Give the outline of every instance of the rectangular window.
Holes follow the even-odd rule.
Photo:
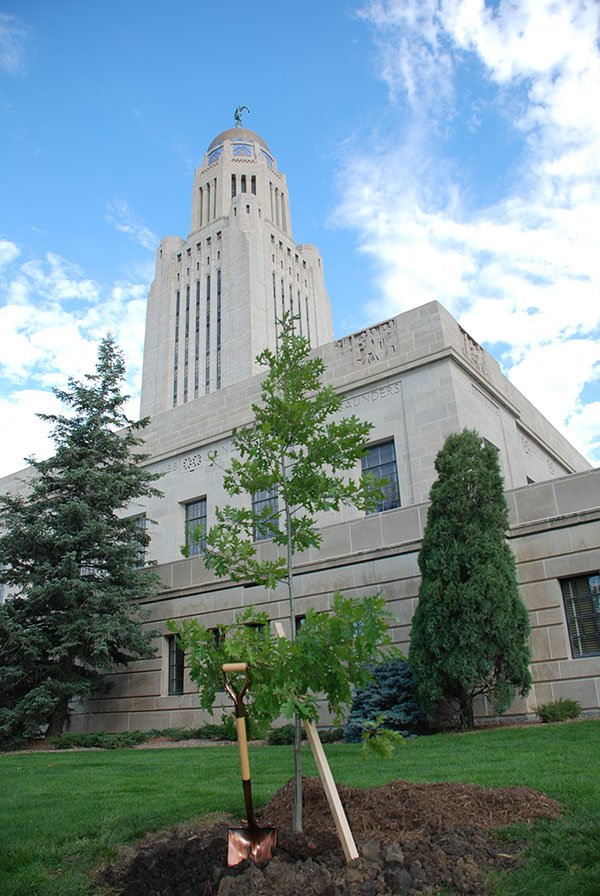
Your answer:
[[[363,474],[368,472],[374,475],[377,480],[386,480],[383,484],[383,495],[377,506],[373,512],[379,512],[399,507],[401,505],[394,441],[393,439],[368,448],[367,452],[361,461]]]
[[[196,556],[202,554],[206,541],[207,502],[205,497],[193,501],[185,504],[185,544],[189,551],[189,556]]]
[[[260,514],[260,519],[254,527],[254,541],[266,540],[273,537],[274,533],[278,528],[278,498],[277,487],[268,489],[260,490],[253,494],[252,505],[252,509],[255,514]]]
[[[176,290],[176,297],[175,322],[174,345],[173,374],[173,406],[177,406],[178,392],[178,370],[179,348],[179,333],[180,311],[180,291]]]
[[[561,586],[572,654],[574,658],[600,655],[600,573],[565,580],[561,581]]]
[[[221,389],[221,272],[220,268],[217,272],[217,285],[216,289],[217,293],[216,300],[217,300],[216,313],[216,388]]]
[[[210,327],[210,275],[206,275],[206,305],[205,328],[205,391],[207,395],[210,390],[210,342],[211,338]]]
[[[135,525],[135,539],[139,545],[134,562],[134,568],[141,568],[145,566],[146,560],[146,545],[147,519],[145,513],[132,518]]]
[[[184,669],[185,655],[179,644],[175,635],[170,635],[166,637],[167,647],[167,695],[182,695],[184,691]]]

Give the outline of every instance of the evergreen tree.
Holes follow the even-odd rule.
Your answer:
[[[287,313],[281,322],[276,352],[265,349],[256,359],[267,371],[261,390],[261,403],[252,406],[254,421],[248,427],[233,431],[233,448],[236,453],[224,475],[224,487],[231,496],[251,496],[251,506],[228,505],[217,509],[217,524],[208,532],[204,553],[205,563],[218,574],[239,581],[256,581],[271,589],[281,582],[287,585],[291,638],[296,639],[296,616],[293,574],[293,554],[311,547],[318,548],[322,540],[315,516],[320,512],[339,509],[345,504],[372,510],[381,496],[381,487],[370,474],[357,479],[352,474],[364,453],[371,424],[360,420],[355,416],[337,417],[342,402],[332,387],[321,385],[324,363],[320,357],[311,357],[309,341],[296,333],[294,318]],[[295,799],[294,830],[302,829],[301,809],[300,725],[297,715],[295,749]],[[270,557],[258,553],[257,538],[270,537],[281,550]],[[301,716],[305,704],[309,719],[312,704],[301,694],[296,707]],[[369,621],[369,635],[373,634],[379,623]],[[267,496],[267,500],[257,503],[256,495]]]
[[[140,465],[147,456],[136,452],[141,440],[137,433],[148,421],[130,422],[123,409],[127,396],[120,394],[125,362],[109,335],[100,344],[96,371],[81,382],[69,379],[67,390],[53,390],[68,410],[64,415],[38,415],[52,425],[55,455],[46,461],[29,460],[35,471],[23,494],[0,495],[0,580],[9,587],[10,596],[0,608],[0,740],[35,735],[46,723],[48,735],[62,731],[71,698],[84,699],[104,686],[103,672],[153,654],[152,632],[142,632],[137,602],[156,592],[159,579],[143,568],[143,550],[149,539],[139,517],[122,515],[138,498],[159,494],[152,484],[157,477]]]
[[[431,490],[427,524],[419,557],[422,580],[411,632],[410,665],[421,702],[431,720],[436,721],[448,714],[463,727],[473,727],[473,700],[480,695],[487,697],[494,712],[501,713],[509,706],[516,693],[526,695],[531,686],[528,613],[519,593],[514,557],[506,540],[508,514],[496,449],[484,443],[477,432],[466,430],[448,437],[435,462],[438,477]]]
[[[407,660],[401,657],[388,659],[371,667],[372,679],[366,686],[357,689],[353,696],[351,708],[344,730],[344,739],[348,742],[360,742],[364,735],[366,723],[375,723],[379,726],[406,735],[424,732],[426,726],[424,714],[416,698],[415,687]]]

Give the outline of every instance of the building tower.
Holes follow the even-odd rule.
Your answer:
[[[276,321],[288,310],[298,317],[297,328],[316,347],[333,339],[331,308],[324,282],[322,260],[316,247],[309,244],[295,245],[292,233],[290,204],[286,180],[267,144],[259,135],[239,125],[219,134],[210,144],[194,180],[190,233],[187,240],[174,236],[163,238],[157,251],[156,270],[148,300],[141,400],[141,416],[152,416],[244,380],[259,371],[254,359],[262,349],[276,347]]]

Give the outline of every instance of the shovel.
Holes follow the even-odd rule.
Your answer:
[[[253,807],[249,761],[243,699],[249,684],[248,663],[229,663],[222,666],[225,688],[234,701],[236,721],[236,728],[240,759],[240,765],[248,828],[229,828],[228,847],[228,866],[233,866],[250,857],[256,863],[261,863],[272,859],[272,851],[276,844],[276,828],[260,828],[256,823]],[[245,672],[245,683],[241,690],[237,693],[227,680],[227,672]]]

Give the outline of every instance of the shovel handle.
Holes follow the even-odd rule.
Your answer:
[[[236,663],[227,663],[222,665],[222,670],[224,673],[233,672],[246,672],[249,664],[242,662]]]

